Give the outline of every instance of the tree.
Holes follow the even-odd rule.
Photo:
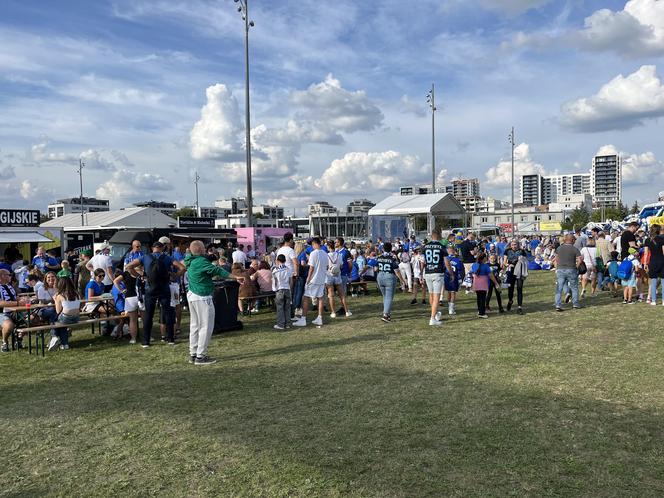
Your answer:
[[[562,230],[575,230],[581,228],[587,224],[590,220],[590,215],[586,209],[578,208],[573,211],[570,214],[561,224]]]
[[[638,204],[638,201],[635,200],[630,212],[632,214],[637,214],[640,212],[640,208]]]
[[[173,212],[172,217],[176,219],[180,217],[197,217],[197,213],[195,209],[193,208],[188,207],[184,207],[179,209],[178,209]]]

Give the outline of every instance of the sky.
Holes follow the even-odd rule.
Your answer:
[[[618,152],[624,159],[624,202],[653,202],[664,188],[664,84],[664,0],[378,0],[370,2],[347,0],[250,0],[250,48],[251,115],[254,202],[276,204],[301,215],[311,201],[326,200],[341,208],[352,199],[367,198],[376,202],[407,185],[431,182],[431,112],[425,97],[434,83],[436,102],[436,170],[439,183],[458,178],[480,178],[482,196],[510,198],[510,128],[515,126],[517,174],[588,172],[595,153]],[[110,199],[112,209],[151,199],[194,204],[194,174],[199,172],[200,205],[245,193],[244,24],[233,0],[62,0],[57,2],[2,0],[0,9],[0,205],[44,209],[54,199],[79,195],[78,161],[84,161],[84,195]]]

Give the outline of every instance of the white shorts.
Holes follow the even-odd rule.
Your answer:
[[[132,296],[134,297],[129,297],[125,298],[125,312],[133,312],[138,310],[139,303],[138,302],[138,297],[136,296]]]
[[[305,285],[304,296],[311,298],[322,298],[325,294],[325,284],[314,284],[310,283]]]
[[[444,274],[440,273],[434,273],[432,274],[425,274],[425,279],[429,292],[433,294],[441,294],[444,286]]]

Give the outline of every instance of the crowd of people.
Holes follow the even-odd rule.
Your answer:
[[[105,302],[94,299],[111,293],[114,310],[121,314],[119,319],[105,322],[104,333],[118,339],[128,334],[130,343],[137,342],[139,315],[143,323],[142,347],[150,347],[155,310],[159,309],[161,340],[173,346],[180,328],[182,309],[185,304],[190,314],[190,363],[202,365],[216,362],[206,354],[215,321],[214,278],[233,279],[239,283],[238,310],[246,303],[253,313],[270,297],[276,306],[276,331],[307,326],[310,311],[315,315],[310,323],[321,328],[326,314],[332,319],[352,316],[347,295],[367,293],[373,282],[384,298],[380,320],[391,323],[394,295],[400,290],[411,295],[410,306],[428,305],[430,326],[442,326],[445,304],[448,316],[456,315],[457,295],[475,293],[478,318],[487,319],[491,311],[524,314],[525,284],[530,270],[539,269],[556,271],[555,309],[560,312],[570,300],[573,308],[581,308],[581,299],[603,291],[622,296],[624,305],[642,301],[656,306],[658,287],[664,305],[664,232],[658,224],[650,227],[648,234],[635,222],[622,232],[605,233],[598,229],[555,236],[498,237],[477,239],[473,233],[445,235],[435,230],[425,240],[415,238],[349,244],[341,237],[328,240],[318,237],[296,241],[290,233],[263,255],[244,245],[219,247],[195,241],[184,249],[163,236],[144,253],[141,241],[134,241],[119,268],[114,268],[106,243],[93,255],[91,251],[81,251],[77,261],[72,253],[62,260],[40,247],[29,264],[18,253],[6,252],[0,267],[0,308],[35,302],[53,305],[40,309],[39,315],[45,323],[75,324],[81,313],[99,316]],[[53,328],[48,350],[69,348],[67,327]],[[8,341],[15,324],[14,316],[7,312],[0,314],[4,352],[9,350]]]

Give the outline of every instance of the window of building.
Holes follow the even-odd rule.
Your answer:
[[[527,216],[523,216],[523,215],[520,217],[520,221],[523,222],[527,221]]]
[[[541,220],[541,216],[537,215],[535,215],[534,218],[535,221],[539,221]]]
[[[481,217],[481,222],[484,223],[488,222],[488,217]]]

